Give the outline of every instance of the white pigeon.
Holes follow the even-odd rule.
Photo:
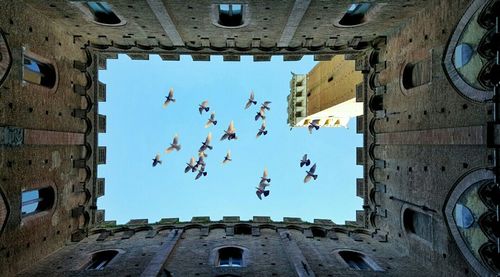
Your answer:
[[[318,175],[316,175],[314,174],[316,169],[316,164],[315,164],[308,170],[310,171],[306,171],[307,174],[304,179],[304,183],[306,183],[310,181],[312,177],[315,181],[316,180]]]
[[[271,184],[267,183],[271,181],[268,177],[267,167],[264,171],[263,177],[261,177],[261,180],[258,187],[256,187],[257,191],[256,192],[257,197],[261,200],[262,200],[262,194],[266,197],[269,195],[270,191],[265,189],[268,186]]]
[[[229,125],[227,130],[226,130],[220,140],[222,140],[221,141],[226,139],[229,140],[233,139],[237,139],[236,133],[236,129],[234,127],[234,123],[232,120]]]
[[[181,145],[178,142],[179,138],[178,140],[178,135],[176,134],[173,139],[173,141],[170,145],[170,147],[168,147],[165,151],[166,153],[170,153],[175,149],[177,151],[179,151],[181,149]]]
[[[226,155],[222,163],[225,164],[231,161],[232,161],[231,154],[230,150],[228,150]]]
[[[186,163],[187,165],[184,172],[186,173],[190,171],[195,172],[196,170],[196,162],[194,157],[190,157],[192,158],[190,159],[189,163]]]
[[[212,137],[211,132],[209,132],[204,142],[202,142],[202,146],[199,148],[198,152],[203,152],[207,149],[208,149],[212,150],[213,148],[210,144]]]
[[[201,116],[202,113],[204,109],[206,113],[207,112],[209,111],[208,103],[208,100],[206,100],[202,102],[199,106],[199,112]]]
[[[210,116],[210,117],[205,125],[205,129],[206,128],[210,127],[210,125],[217,125],[217,120],[215,120],[215,112],[212,112]]]
[[[320,128],[319,123],[319,119],[317,119],[312,121],[311,121],[309,125],[308,126],[308,130],[311,135],[313,129],[318,130]]]
[[[272,181],[270,180],[272,179],[268,178],[268,172],[267,168],[265,168],[263,174],[263,176],[261,178],[260,184],[264,185],[264,187],[269,185],[268,183]]]
[[[307,153],[306,155],[305,153],[300,162],[300,167],[303,167],[304,165],[308,166],[310,165],[310,161],[307,157]]]
[[[163,108],[166,108],[170,102],[174,102],[177,101],[173,98],[174,96],[174,92],[173,88],[170,88],[169,93],[169,95],[165,97],[166,99],[164,103],[163,104]]]
[[[158,164],[162,164],[162,161],[160,159],[160,154],[157,154],[154,159],[152,159],[153,161],[152,166],[154,167],[158,165]]]
[[[267,122],[263,121],[259,130],[256,136],[256,138],[258,138],[262,135],[267,135],[268,131],[266,129],[266,123]]]
[[[245,109],[248,109],[252,104],[255,105],[256,105],[257,102],[254,99],[254,93],[255,92],[251,91],[250,96],[245,106]]]

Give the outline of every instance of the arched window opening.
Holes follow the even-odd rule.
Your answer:
[[[242,267],[243,265],[243,249],[242,249],[235,247],[226,247],[218,250],[218,257],[216,265],[222,267]]]
[[[472,47],[468,44],[464,43],[458,45],[455,49],[454,56],[454,64],[457,69],[462,67],[469,63],[474,53],[474,51]]]
[[[495,62],[496,61],[492,61],[487,64],[483,66],[481,70],[477,79],[483,86],[489,89],[493,89],[493,87],[498,86],[500,83],[500,65]]]
[[[26,217],[43,211],[50,210],[54,203],[55,198],[54,191],[51,187],[47,187],[35,190],[31,190],[22,192],[22,206],[21,211],[22,217]]]
[[[372,7],[371,3],[354,3],[356,4],[351,4],[342,18],[339,22],[340,25],[349,26],[353,26],[361,24],[367,21],[367,14]]]
[[[313,235],[313,237],[326,237],[326,231],[320,228],[313,228],[315,227],[311,228],[311,231]]]
[[[86,3],[89,9],[92,13],[96,22],[109,25],[113,25],[120,24],[121,22],[120,18],[113,12],[111,8],[107,2],[96,1],[92,1]]]
[[[53,88],[56,82],[56,74],[55,69],[53,65],[41,62],[33,58],[29,57],[25,55],[23,63],[24,64],[23,69],[23,80],[27,82],[43,86],[49,88]]]
[[[242,224],[234,226],[234,234],[239,235],[250,235],[252,234],[252,230],[251,226],[247,225],[240,225]]]
[[[426,214],[409,209],[405,209],[403,216],[403,222],[405,230],[410,233],[414,234],[423,239],[427,241],[432,241],[432,220],[430,216]]]
[[[497,241],[497,238],[500,238],[500,224],[497,219],[497,211],[493,212],[492,210],[481,215],[478,221],[481,229],[485,235],[489,237],[491,241]]]
[[[363,254],[358,252],[346,250],[343,250],[338,252],[339,256],[348,264],[350,268],[357,270],[365,270],[382,271],[381,267],[375,262],[371,259]]]
[[[486,180],[480,181],[480,187],[478,191],[479,196],[483,203],[491,209],[496,210],[496,206],[500,206],[500,187],[496,185],[493,179],[488,179]]]
[[[372,112],[379,111],[384,109],[383,100],[383,96],[381,95],[376,95],[372,96],[369,103],[369,107]]]
[[[431,75],[431,65],[429,60],[425,60],[415,63],[409,63],[404,67],[402,75],[402,84],[404,89],[409,89],[417,87],[425,84],[431,81],[430,73]]]
[[[118,251],[114,250],[103,250],[105,251],[100,251],[93,254],[92,253],[91,261],[85,266],[85,270],[103,270],[109,263],[118,253]]]
[[[219,16],[218,23],[223,26],[232,27],[236,27],[242,25],[243,25],[244,21],[243,20],[243,6],[240,4],[221,4],[219,5],[218,6]]]
[[[455,220],[457,226],[463,229],[467,229],[471,227],[473,224],[475,220],[473,215],[470,209],[464,205],[460,204],[456,204],[454,212]]]
[[[482,245],[479,249],[479,253],[481,258],[486,265],[494,272],[500,272],[500,254],[497,249],[498,246],[494,243],[489,242]]]

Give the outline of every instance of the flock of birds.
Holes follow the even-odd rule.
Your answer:
[[[204,159],[208,156],[206,152],[214,147],[211,145],[212,135],[210,131],[198,150],[198,160],[193,155],[186,165],[184,172],[198,172],[194,180],[196,180],[208,174],[205,170],[206,164]],[[262,123],[255,137],[258,138],[262,135],[267,135],[266,125],[265,121],[266,117],[266,111],[270,110],[271,101],[264,101],[255,116],[255,121],[262,119]],[[265,168],[256,191],[257,197],[262,200],[262,196],[267,197],[270,192],[266,187],[270,186],[271,179],[269,178],[267,168]],[[234,140],[238,139],[233,121],[231,121],[227,129],[219,140]],[[179,137],[176,133],[169,147],[164,150],[166,154],[176,151],[181,151],[181,146],[179,143]],[[312,179],[316,180],[318,175],[315,174],[317,164],[313,164],[306,172],[307,174],[304,179],[304,183],[308,182]],[[164,109],[171,103],[175,103],[174,94],[174,90],[171,88],[163,104]],[[198,110],[201,116],[204,112],[208,113],[210,109],[207,99],[199,105]],[[253,105],[258,105],[252,90],[245,106],[245,110],[249,108]],[[215,117],[215,112],[212,112],[208,120],[205,125],[205,129],[213,125],[217,125],[217,121]],[[309,166],[311,162],[306,153],[300,161],[300,167]],[[152,166],[154,167],[162,163],[160,154],[157,154],[153,160]],[[226,155],[221,163],[226,164],[232,161],[230,149]],[[310,134],[314,128],[319,129],[318,123],[313,121],[308,127]]]

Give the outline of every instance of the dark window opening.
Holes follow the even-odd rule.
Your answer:
[[[242,260],[243,250],[239,248],[233,247],[225,247],[227,248],[223,248],[219,249],[217,266],[224,267],[240,267],[243,265]]]
[[[117,15],[113,12],[108,3],[104,2],[87,2],[87,5],[94,16],[94,21],[104,24],[113,25],[121,23],[121,21]]]
[[[114,250],[104,250],[106,251],[101,251],[93,254],[91,260],[87,265],[84,270],[103,270],[109,263],[118,253],[118,251]]]
[[[373,6],[369,3],[358,3],[354,4],[351,4],[351,5],[346,12],[342,18],[339,22],[340,25],[348,26],[352,26],[361,24],[365,22],[366,22],[366,16],[368,12],[372,7]]]
[[[414,64],[410,63],[406,65],[403,71],[402,78],[402,82],[404,89],[409,89],[423,85],[430,82],[430,61],[425,60]]]
[[[223,26],[234,27],[239,26],[243,24],[243,6],[240,4],[220,4],[218,8],[219,10],[219,18],[218,23]]]
[[[357,270],[373,270],[373,268],[369,265],[365,259],[363,254],[357,252],[351,251],[341,251],[337,253],[342,257],[342,258],[349,266],[351,268]]]
[[[372,112],[379,111],[384,109],[383,100],[383,96],[379,95],[376,95],[372,96],[369,102],[369,107]]]
[[[403,222],[405,230],[418,236],[423,239],[428,241],[432,241],[432,220],[430,216],[426,214],[409,209],[406,209],[403,214]]]
[[[479,253],[483,262],[485,262],[488,266],[493,272],[500,272],[500,252],[498,252],[496,243],[489,242],[484,244],[479,248]]]
[[[311,231],[313,235],[313,237],[326,237],[326,231],[322,229],[318,228],[311,228]]]
[[[54,67],[50,64],[43,63],[36,60],[30,57],[26,56],[25,55],[23,63],[23,80],[27,82],[35,84],[44,86],[48,88],[53,88],[55,84],[56,80],[56,73]]]
[[[252,229],[251,226],[245,225],[236,225],[234,228],[234,234],[249,235],[253,234],[252,233]]]
[[[328,78],[328,82],[331,82],[333,80],[333,76],[331,76]]]
[[[42,189],[26,191],[22,192],[22,207],[21,209],[22,217],[24,217],[38,213],[47,210],[51,209],[53,205],[55,197],[54,195],[54,191],[51,187],[42,188]]]

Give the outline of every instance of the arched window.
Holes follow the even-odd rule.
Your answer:
[[[218,256],[216,262],[216,266],[223,267],[242,267],[243,265],[243,249],[235,247],[225,247],[218,250]]]
[[[409,89],[417,87],[425,84],[431,82],[431,67],[430,60],[423,60],[416,63],[408,63],[404,68],[402,74],[402,85],[404,89]]]
[[[22,217],[26,217],[43,211],[50,210],[54,203],[55,198],[54,191],[51,187],[47,187],[35,190],[31,190],[22,192],[22,206],[21,211]]]
[[[351,4],[346,12],[339,22],[340,25],[347,26],[353,26],[361,24],[366,22],[367,20],[366,16],[369,11],[372,7],[372,3],[354,3],[356,4]]]
[[[338,252],[338,254],[347,264],[350,268],[357,270],[363,270],[382,271],[382,268],[374,261],[370,258],[363,254],[359,252],[347,250],[343,250]]]
[[[102,24],[113,25],[120,24],[121,22],[120,18],[113,12],[111,8],[107,2],[97,1],[92,1],[86,3],[89,9],[92,13],[94,17],[94,21],[95,21]]]
[[[252,233],[252,229],[250,225],[243,224],[239,224],[234,226],[234,234],[249,235],[253,234]]]
[[[408,208],[404,210],[403,215],[403,224],[406,231],[410,233],[414,234],[423,239],[430,242],[432,241],[432,218],[428,215]]]
[[[383,110],[383,96],[381,95],[376,95],[372,96],[369,102],[369,107],[372,112]]]
[[[242,25],[243,25],[244,21],[243,20],[243,6],[240,4],[219,4],[218,7],[219,16],[218,20],[218,24],[229,27],[236,27]]]
[[[103,250],[105,251],[100,251],[93,254],[92,255],[90,262],[85,266],[85,270],[103,270],[109,263],[118,253],[118,251],[114,250]]]
[[[49,88],[53,88],[56,82],[56,74],[54,66],[50,64],[41,62],[35,59],[25,55],[23,62],[23,80],[27,82],[43,86]]]
[[[313,237],[326,237],[326,231],[321,228],[313,227],[312,226],[311,230]]]

